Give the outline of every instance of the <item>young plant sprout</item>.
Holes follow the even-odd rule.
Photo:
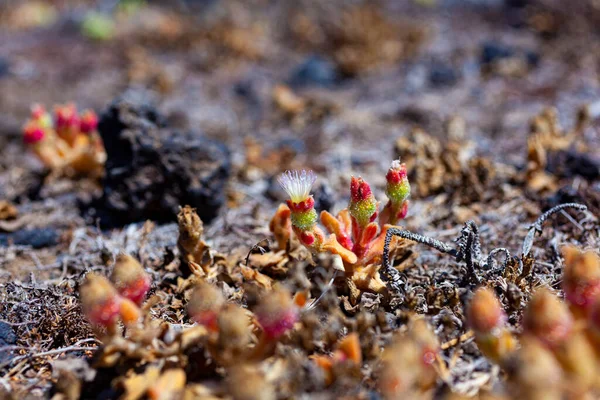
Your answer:
[[[138,322],[141,316],[141,312],[137,305],[126,297],[121,296],[117,290],[109,280],[103,276],[93,273],[89,273],[85,278],[80,289],[80,299],[83,311],[86,316],[91,323],[101,327],[105,328],[110,336],[115,335],[118,331],[117,325],[119,317],[125,325],[130,326]]]
[[[498,362],[508,356],[516,347],[516,340],[506,327],[507,318],[500,302],[491,289],[484,287],[480,287],[475,293],[471,301],[467,310],[468,320],[475,334],[476,343],[483,354],[494,362]]]
[[[213,332],[218,330],[218,323],[217,318],[225,303],[225,299],[221,291],[216,287],[205,282],[197,284],[191,295],[190,299],[187,305],[187,309],[188,313],[193,320],[199,324],[205,326],[208,330]]]
[[[132,301],[138,305],[142,304],[151,285],[151,281],[150,277],[144,270],[142,266],[136,259],[129,255],[125,254],[121,254],[117,258],[110,280],[118,291],[120,295]]]
[[[565,246],[562,250],[565,262],[563,276],[563,287],[566,300],[571,306],[573,312],[579,316],[584,316],[590,312],[595,302],[600,296],[600,257],[592,251],[583,252],[574,246]]]
[[[313,197],[310,193],[316,179],[316,175],[311,171],[288,171],[280,176],[278,181],[289,197],[286,205],[290,208],[292,228],[304,246],[320,251],[322,248],[324,240],[324,234],[316,225],[318,218],[317,213],[314,208],[315,201]]]
[[[389,200],[381,214],[381,225],[388,223],[392,225],[396,225],[400,221],[405,218],[408,211],[408,207],[409,203],[408,198],[410,194],[410,184],[408,180],[406,166],[398,160],[394,160],[386,176],[387,185],[386,190],[386,194]]]
[[[379,206],[368,183],[360,177],[352,177],[350,184],[350,200],[347,208],[341,211],[335,216],[325,210],[320,213],[320,222],[329,234],[328,237],[317,223],[319,219],[314,208],[314,200],[310,192],[317,176],[311,171],[287,171],[279,177],[279,182],[289,197],[285,205],[280,206],[270,224],[270,229],[275,235],[281,249],[286,247],[292,230],[302,244],[315,253],[329,252],[338,256],[342,259],[346,276],[359,291],[382,292],[386,287],[378,272],[387,229],[407,216],[409,189],[405,165],[395,160],[386,174],[387,185],[386,190],[389,200],[379,218]]]
[[[106,278],[100,275],[89,273],[80,288],[80,298],[84,314],[85,314],[91,323],[103,326],[108,327],[115,323],[118,318],[121,304],[121,298],[116,290]]]
[[[295,304],[291,295],[286,289],[278,288],[266,294],[260,301],[255,311],[256,318],[263,331],[264,336],[270,341],[274,341],[278,339],[293,328],[294,324],[298,321],[299,315],[299,309]]]
[[[567,305],[563,302],[547,288],[540,288],[533,296],[528,305],[523,318],[524,334],[531,335],[535,337],[553,353],[567,374],[583,388],[588,387],[595,378],[597,362],[594,350],[585,333],[578,329],[576,322]]]
[[[512,353],[503,363],[503,367],[506,371],[508,376],[508,383],[507,388],[512,399],[539,399],[558,400],[562,398],[561,393],[564,377],[564,373],[559,363],[550,351],[538,340],[534,337],[527,335],[520,340],[520,349]]]
[[[35,105],[32,109],[31,116],[23,128],[23,140],[26,145],[40,160],[46,167],[52,170],[69,169],[79,174],[95,176],[101,176],[106,158],[106,153],[100,136],[97,130],[98,118],[93,111],[87,110],[79,115],[74,103],[55,107],[54,116],[47,112],[43,106]]]
[[[439,344],[435,335],[431,330],[426,322],[422,320],[415,320],[407,333],[394,335],[393,342],[384,349],[377,371],[378,379],[378,388],[384,399],[420,399],[432,397],[431,391],[438,376],[438,371],[435,367],[439,356]]]

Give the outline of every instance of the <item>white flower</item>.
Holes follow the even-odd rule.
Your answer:
[[[297,203],[304,201],[309,197],[311,189],[316,179],[316,174],[312,171],[308,171],[304,170],[300,171],[293,170],[295,171],[287,171],[279,176],[278,181],[279,183],[289,196],[292,202]]]

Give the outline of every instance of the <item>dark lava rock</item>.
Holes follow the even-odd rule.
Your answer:
[[[313,190],[313,194],[315,201],[315,209],[319,211],[331,211],[335,203],[336,197],[335,193],[331,187],[325,182],[322,182],[317,184]]]
[[[504,58],[509,58],[515,56],[515,51],[508,47],[498,43],[492,42],[485,42],[482,47],[480,60],[482,64],[490,64]]]
[[[600,161],[587,154],[579,152],[573,149],[568,149],[570,150],[559,151],[551,153],[548,156],[547,170],[555,175],[563,177],[571,177],[577,175],[589,180],[594,180],[600,178]]]
[[[10,64],[8,60],[6,58],[0,57],[0,78],[2,78],[9,74],[10,70]]]
[[[9,350],[2,350],[2,347],[8,346],[15,345],[17,340],[17,337],[11,325],[5,322],[0,321],[0,363],[7,361],[11,355],[12,352]]]
[[[540,55],[533,51],[515,48],[496,42],[486,42],[482,44],[480,58],[480,63],[484,66],[488,66],[497,62],[500,60],[510,58],[518,58],[524,60],[531,69],[539,65]]]
[[[586,205],[589,211],[594,215],[598,215],[600,212],[600,182],[589,185],[584,182],[576,187],[571,184],[563,186],[553,195],[544,200],[542,209],[546,210],[561,204],[568,203],[578,203]]]
[[[224,188],[230,173],[230,156],[228,148],[220,142],[208,139],[196,133],[182,133],[169,128],[153,106],[144,99],[140,93],[128,93],[113,102],[102,115],[99,124],[99,130],[107,150],[106,174],[103,181],[104,193],[93,205],[103,227],[115,227],[148,219],[159,222],[174,221],[179,206],[188,205],[196,208],[199,215],[205,222],[210,222],[217,214],[225,199]]]
[[[335,85],[339,79],[339,75],[335,64],[318,56],[311,56],[296,68],[293,71],[289,79],[289,83],[292,87],[296,88],[304,86],[320,86],[329,87]]]
[[[433,87],[447,87],[452,86],[456,84],[459,78],[459,73],[452,67],[448,65],[437,63],[435,63],[432,67],[429,73],[429,81]]]
[[[30,246],[36,249],[54,246],[58,244],[60,237],[59,232],[54,229],[48,228],[36,228],[32,229],[25,229],[10,233],[0,234],[0,246],[7,246],[10,244],[24,246]]]
[[[507,7],[516,8],[523,8],[527,6],[530,2],[530,0],[505,0],[505,4]]]
[[[0,321],[0,345],[4,346],[5,345],[14,345],[16,342],[17,338],[11,325],[5,322]]]

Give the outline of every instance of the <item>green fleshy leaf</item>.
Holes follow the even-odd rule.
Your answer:
[[[357,202],[351,202],[349,206],[349,211],[352,217],[354,217],[357,222],[360,226],[365,226],[369,223],[372,216],[377,210],[377,203],[374,198],[370,198]]]
[[[388,184],[386,191],[386,194],[390,200],[394,204],[400,204],[406,200],[409,196],[411,190],[409,181],[405,178],[403,181],[397,184]]]
[[[291,217],[292,225],[303,231],[309,230],[313,228],[317,221],[317,214],[314,208],[304,212],[292,212]]]

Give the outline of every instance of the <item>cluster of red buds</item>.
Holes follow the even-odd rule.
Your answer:
[[[93,324],[107,329],[109,335],[116,334],[118,327],[119,317],[125,325],[130,326],[136,324],[140,319],[141,315],[140,306],[143,302],[151,285],[151,279],[137,260],[130,256],[122,254],[117,259],[110,280],[103,276],[95,273],[88,273],[80,287],[79,293],[83,311],[89,321]]]
[[[79,114],[74,104],[56,106],[53,116],[40,105],[33,106],[30,119],[26,123],[23,129],[23,139],[25,143],[36,155],[46,167],[53,169],[68,168],[79,174],[95,175],[102,174],[106,157],[106,153],[100,136],[97,130],[98,122],[98,117],[92,110],[86,110]]]
[[[311,171],[288,171],[280,176],[279,182],[289,197],[285,205],[280,205],[271,221],[270,228],[277,240],[281,249],[286,248],[292,232],[304,246],[314,252],[330,252],[342,258],[347,277],[361,290],[379,292],[386,288],[378,273],[387,229],[406,217],[408,209],[408,198],[410,194],[410,185],[408,181],[406,167],[398,161],[393,161],[386,175],[387,184],[386,191],[388,202],[379,215],[379,204],[376,200],[368,183],[359,177],[352,177],[350,184],[350,199],[348,207],[335,216],[326,211],[321,211],[320,220],[328,235],[317,224],[319,217],[314,207],[315,201],[310,192],[317,176]]]
[[[600,366],[600,257],[593,251],[582,252],[572,245],[562,249],[565,261],[563,284],[566,302],[561,301],[550,289],[544,287],[536,290],[526,308],[523,317],[523,331],[518,339],[508,330],[506,316],[499,300],[489,288],[481,288],[477,290],[467,310],[467,314],[479,348],[486,356],[506,369],[513,384],[513,389],[519,398],[558,398],[557,393],[578,397],[600,388],[600,382],[597,378]],[[526,359],[527,365],[522,366]]]
[[[247,359],[260,359],[271,353],[277,341],[293,328],[299,318],[300,309],[296,304],[289,291],[283,288],[276,288],[266,294],[262,297],[254,310],[254,323],[261,329],[262,333],[256,346],[250,352],[247,346],[250,342],[250,334],[252,330],[249,323],[252,313],[236,305],[227,303],[222,293],[217,287],[206,282],[199,282],[194,288],[187,306],[188,315],[198,324],[204,326],[211,335],[214,342],[218,347],[215,357],[228,364],[222,352],[230,353]],[[225,355],[227,359],[232,358]]]

